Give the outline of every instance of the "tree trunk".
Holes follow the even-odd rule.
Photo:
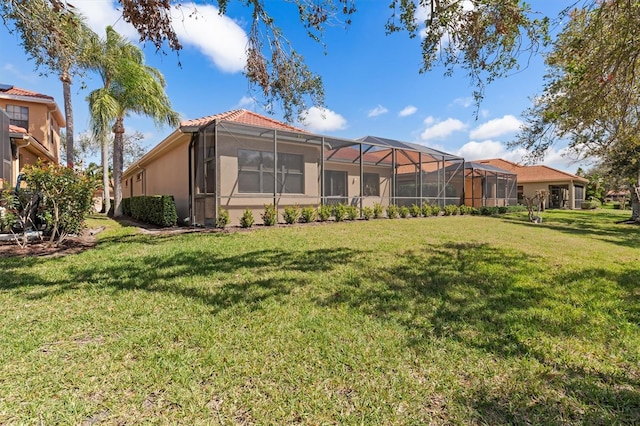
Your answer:
[[[631,198],[632,212],[631,220],[638,222],[640,222],[640,182],[636,185],[631,187],[631,195],[630,193]]]
[[[123,213],[122,208],[122,186],[123,160],[123,137],[125,130],[123,124],[123,116],[119,116],[116,120],[113,126],[114,137],[113,156],[114,205],[114,211],[113,218],[121,217]]]
[[[107,215],[111,207],[110,198],[110,190],[109,169],[108,148],[106,139],[103,134],[101,144],[101,159],[103,171],[103,205],[104,213]]]
[[[60,78],[63,84],[63,93],[65,113],[66,129],[65,133],[66,135],[66,153],[67,167],[72,168],[74,167],[75,160],[74,143],[74,125],[71,92],[71,78],[67,70],[64,70],[61,75]]]

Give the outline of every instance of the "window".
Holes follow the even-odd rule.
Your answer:
[[[326,170],[324,178],[324,194],[327,198],[327,204],[347,203],[347,173],[343,171],[332,171]]]
[[[518,201],[522,201],[523,199],[523,185],[518,185],[517,188],[517,197]]]
[[[277,178],[277,193],[304,193],[304,163],[302,155],[283,153],[278,153],[277,164],[277,170],[274,170],[276,165],[275,157],[273,152],[238,149],[238,191],[242,193],[274,193],[274,177]]]
[[[143,172],[140,172],[136,174],[136,181],[141,181],[143,176]]]
[[[380,196],[380,179],[379,174],[375,173],[364,173],[363,178],[364,196]]]
[[[29,111],[28,107],[19,106],[13,105],[6,105],[6,112],[10,119],[10,124],[23,128],[28,131],[29,127]]]

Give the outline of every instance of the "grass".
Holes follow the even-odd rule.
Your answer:
[[[420,219],[377,220],[290,227],[260,228],[250,232],[189,234],[166,236],[143,235],[103,218],[95,218],[91,226],[108,225],[95,250],[59,258],[12,258],[0,260],[0,424],[9,424],[555,424],[639,424],[640,418],[640,227],[615,223],[628,217],[628,211],[545,211],[543,225],[528,224],[523,213],[499,218],[461,216]]]

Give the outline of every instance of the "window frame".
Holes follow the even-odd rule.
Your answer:
[[[28,131],[29,129],[29,107],[20,105],[7,104],[5,108],[5,113],[9,116],[9,120],[10,124],[23,128]]]
[[[237,153],[238,175],[238,193],[247,194],[273,194],[274,192],[280,194],[305,194],[305,186],[304,182],[305,170],[304,155],[292,153],[284,153],[278,152],[277,161],[277,170],[275,170],[276,162],[276,157],[273,151],[265,151],[241,148],[238,148]],[[246,187],[243,179],[252,175],[257,176],[257,191]],[[248,158],[258,156],[258,160],[256,165],[249,164],[242,164],[243,152],[248,153]],[[287,186],[288,177],[295,177],[299,179],[299,183]],[[277,188],[273,188],[274,176],[274,172],[277,177]],[[290,186],[294,186],[293,190]]]

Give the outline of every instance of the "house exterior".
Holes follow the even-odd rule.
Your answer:
[[[465,162],[465,195],[464,204],[468,206],[477,208],[484,207],[500,207],[514,205],[518,205],[517,190],[517,176],[515,172],[506,170],[486,163],[472,162]]]
[[[489,159],[476,161],[476,163],[489,165],[517,174],[517,184],[518,200],[521,200],[523,196],[533,197],[537,190],[547,190],[549,195],[545,203],[545,208],[555,208],[580,209],[585,197],[585,189],[588,179],[543,165],[524,166],[502,159]]]
[[[369,136],[356,140],[343,139],[314,134],[247,110],[235,110],[187,121],[123,173],[123,197],[142,195],[174,195],[179,220],[198,226],[214,226],[219,207],[229,211],[232,222],[237,222],[245,209],[251,209],[258,224],[265,204],[274,204],[278,209],[291,204],[300,206],[342,203],[355,205],[361,208],[375,203],[404,205],[429,203],[459,205],[463,199],[463,181],[464,159],[422,146],[394,140]]]
[[[14,183],[21,169],[27,164],[35,164],[38,159],[48,162],[60,163],[60,129],[66,126],[64,118],[53,97],[8,85],[0,84],[0,137],[2,164],[0,181]]]

